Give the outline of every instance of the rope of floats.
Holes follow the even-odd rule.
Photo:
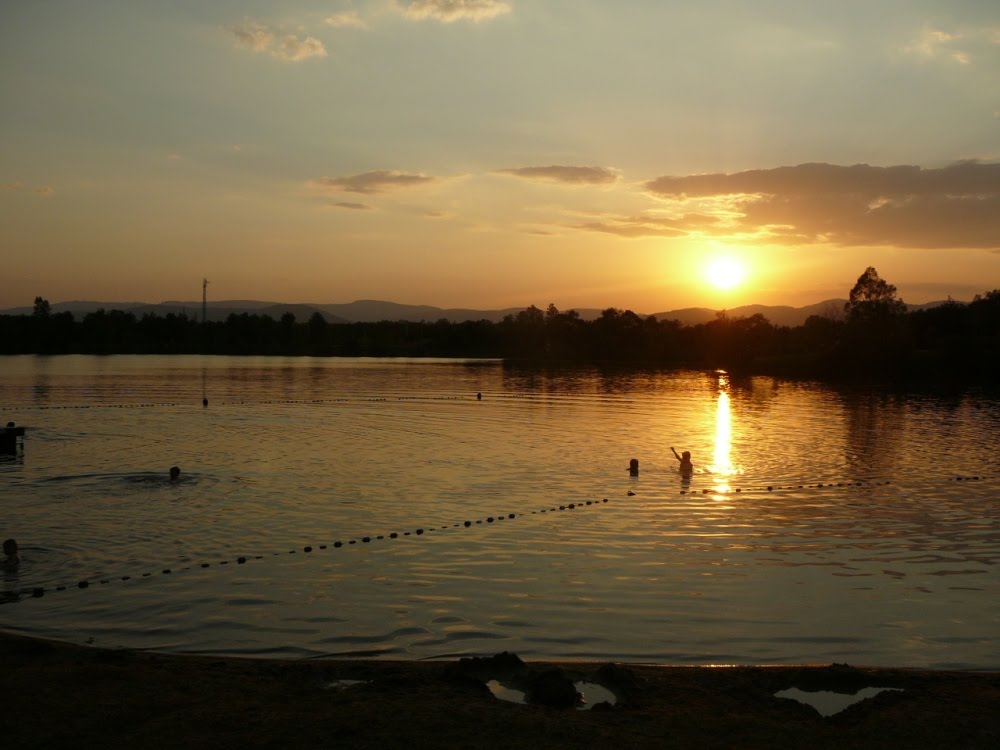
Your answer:
[[[607,498],[562,504],[522,513],[507,513],[435,527],[419,527],[410,531],[384,533],[314,545],[305,545],[285,552],[240,556],[233,560],[223,560],[214,564],[219,566],[240,565],[270,557],[335,549],[368,544],[379,541],[422,536],[426,533],[483,526],[533,515],[557,513],[590,507],[601,506],[612,502]],[[163,567],[157,572],[147,572],[136,575],[101,576],[91,579],[83,579],[74,584],[59,584],[48,589],[40,586],[0,591],[0,604],[16,603],[25,598],[40,598],[52,591],[59,592],[74,588],[84,590],[95,584],[104,585],[116,580],[124,582],[174,574],[175,568]],[[684,489],[680,489],[680,495],[729,495],[747,493],[765,493],[783,490],[845,488],[849,489],[883,487],[892,483],[888,480],[831,483],[772,485],[755,487]],[[175,571],[180,572],[196,569],[208,569],[214,565],[210,562],[202,562],[196,565],[187,565]],[[963,482],[980,481],[981,477],[976,475],[951,477],[946,481]],[[632,497],[637,494],[629,489],[625,497]]]
[[[455,401],[468,400],[468,396],[409,396],[387,397],[368,397],[361,396],[352,398],[312,399],[277,399],[255,400],[234,400],[213,402],[218,406],[255,405],[305,405],[316,404],[380,402],[399,401]],[[185,400],[177,402],[151,402],[129,403],[46,405],[31,405],[18,407],[18,411],[33,411],[103,409],[173,408],[194,405]]]
[[[610,503],[607,497],[599,501],[591,500],[569,503],[520,514],[514,513],[503,514],[436,527],[419,527],[411,531],[394,532],[335,541],[331,543],[304,546],[283,552],[274,552],[269,555],[240,556],[233,560],[218,561],[217,565],[226,566],[230,564],[243,565],[251,561],[288,554],[311,553],[316,550],[338,549],[360,544],[369,544],[376,541],[391,540],[408,537],[418,537],[430,532],[437,532],[493,524],[507,519],[511,520],[529,515],[554,513]],[[74,584],[61,584],[47,589],[43,587],[28,587],[16,590],[0,591],[0,604],[18,602],[22,597],[41,598],[49,591],[64,591],[72,588],[87,589],[93,584],[107,584],[114,580],[127,581],[148,578],[158,575],[171,575],[175,570],[164,566],[158,573],[148,572],[137,575],[105,576],[92,579],[83,579]],[[189,565],[176,570],[180,572],[199,568],[204,569],[212,567],[213,563],[203,562],[195,566]]]
[[[726,489],[706,488],[701,490],[701,494],[739,494],[745,491],[750,492],[766,492],[801,489],[850,488],[884,486],[892,484],[890,480],[874,480],[876,481],[830,482],[826,483],[820,482],[815,484],[807,483],[780,485],[770,485],[758,487],[739,487]],[[972,476],[956,476],[945,480],[958,482],[969,481],[978,481],[982,478],[978,475]],[[697,490],[691,489],[681,489],[679,494],[699,494]]]
[[[478,393],[473,396],[462,395],[446,396],[414,395],[392,396],[366,396],[305,399],[254,399],[222,400],[212,403],[216,406],[271,405],[300,405],[350,403],[365,403],[403,401],[419,402],[434,401],[466,401],[470,399],[481,400],[482,394]],[[85,404],[45,405],[36,404],[16,407],[18,411],[49,411],[60,410],[111,409],[171,408],[193,406],[192,402],[186,401]],[[502,400],[528,399],[535,397],[523,394],[489,394],[492,400]],[[208,407],[207,398],[200,405]]]

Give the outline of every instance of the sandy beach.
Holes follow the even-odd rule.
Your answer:
[[[554,748],[606,747],[893,748],[990,748],[1000,745],[1000,673],[858,668],[841,665],[790,667],[675,667],[581,663],[523,663],[513,655],[449,661],[277,660],[179,655],[104,649],[1,634],[0,646],[5,672],[4,746],[15,748],[226,748],[385,747]],[[498,700],[485,685],[490,678],[528,690],[541,678],[599,683],[616,695],[615,705],[597,705],[588,711]],[[826,718],[798,700],[774,697],[776,692],[792,688],[850,694],[866,687],[893,688]]]

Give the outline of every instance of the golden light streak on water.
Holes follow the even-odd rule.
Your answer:
[[[723,371],[718,371],[718,392],[714,441],[713,463],[710,468],[715,478],[715,490],[721,493],[730,491],[729,477],[736,473],[731,457],[732,417],[731,413],[729,389],[729,376]]]

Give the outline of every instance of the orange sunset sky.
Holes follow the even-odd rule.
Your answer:
[[[803,305],[845,295],[870,264],[910,303],[972,296],[1000,286],[1000,4],[994,0],[760,0],[621,0],[239,0],[106,0],[99,2],[4,0],[0,10],[0,308],[29,305],[37,294],[52,302],[199,300],[203,276],[211,280],[210,298],[327,303],[369,299],[478,309],[555,304],[561,309],[614,306],[648,313],[690,306],[727,307],[753,303]]]

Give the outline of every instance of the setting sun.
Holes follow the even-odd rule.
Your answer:
[[[710,284],[714,287],[721,290],[730,290],[742,283],[746,274],[743,264],[734,258],[727,257],[714,260],[706,269],[706,276]]]

